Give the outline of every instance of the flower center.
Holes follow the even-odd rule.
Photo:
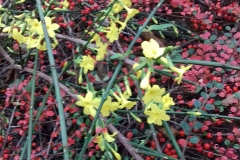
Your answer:
[[[156,50],[155,50],[153,50],[153,54],[155,54],[156,56],[157,52]]]

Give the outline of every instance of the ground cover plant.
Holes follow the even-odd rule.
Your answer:
[[[240,153],[240,109],[239,105],[240,95],[240,76],[239,72],[240,55],[240,30],[239,26],[240,10],[239,2],[235,1],[183,0],[97,0],[50,0],[44,1],[20,0],[14,1],[0,0],[0,69],[0,160],[38,160],[47,159],[82,160],[86,159],[93,160],[153,160],[157,159],[184,160],[232,160],[239,159]]]

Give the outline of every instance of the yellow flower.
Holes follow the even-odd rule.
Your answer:
[[[169,93],[166,94],[166,95],[162,97],[162,106],[163,104],[162,109],[167,110],[169,110],[171,105],[175,105],[175,104],[172,97],[169,96]]]
[[[55,34],[54,30],[57,30],[59,27],[60,26],[56,23],[52,23],[52,19],[49,17],[45,17],[45,21],[48,33],[51,38],[55,38]],[[42,23],[41,21],[41,25],[39,25],[37,29],[37,33],[42,36],[44,35],[42,27]]]
[[[158,103],[162,102],[162,95],[164,94],[165,90],[164,88],[160,89],[161,88],[157,85],[153,85],[152,87],[150,86],[144,95],[143,98],[144,103],[147,104],[153,100],[154,102]]]
[[[40,45],[40,43],[42,39],[42,38],[39,37],[38,39],[34,39],[33,36],[34,35],[30,35],[28,38],[26,45],[27,43],[27,47],[28,49],[38,47],[36,46]]]
[[[98,47],[100,48],[96,49],[98,53],[96,57],[97,62],[98,61],[103,60],[106,53],[106,48],[107,50],[108,44],[106,43],[103,44],[103,43]]]
[[[150,59],[154,58],[155,59],[162,55],[164,52],[165,48],[159,48],[159,44],[153,39],[150,39],[150,42],[146,41],[142,42],[141,45],[143,49],[143,52],[144,56]]]
[[[140,70],[136,72],[138,80],[140,77],[141,79],[142,71],[141,70]],[[133,68],[132,66],[133,70],[135,68],[139,65],[138,63],[134,63]]]
[[[123,7],[120,3],[115,3],[112,8],[111,12],[114,14],[116,14],[122,11]]]
[[[43,42],[43,44],[39,43],[36,47],[37,49],[45,51],[46,50],[47,50],[46,46],[46,42]],[[51,43],[51,47],[54,48],[55,48],[57,44],[55,43]]]
[[[115,156],[116,160],[121,160],[121,155],[118,153],[111,147],[110,149],[114,156]]]
[[[85,99],[83,96],[79,95],[77,96],[80,100],[75,103],[75,104],[79,106],[84,107],[84,114],[93,116],[93,118],[96,114],[96,112],[95,108],[97,108],[100,103],[101,99],[99,98],[93,98],[93,93],[91,92],[87,92],[86,97],[85,95]]]
[[[112,102],[112,98],[109,96],[106,101],[105,101],[101,110],[101,114],[104,116],[109,116],[110,115],[110,111],[114,111],[118,109],[118,103],[116,102]]]
[[[131,0],[121,0],[121,3],[122,1],[124,5],[128,7],[131,7],[132,5],[132,4]]]
[[[135,105],[136,105],[136,102],[129,101],[122,96],[122,94],[120,94],[120,96],[122,99],[121,105],[117,108],[121,109],[125,108],[130,109]]]
[[[117,26],[116,28],[116,24],[112,21],[111,22],[111,26],[107,28],[111,31],[107,31],[106,37],[109,41],[111,43],[116,40],[118,40],[119,36],[119,32]]]
[[[85,75],[88,71],[89,70],[93,70],[94,69],[94,65],[95,61],[92,57],[88,55],[89,56],[83,56],[81,62],[80,63],[80,67],[84,68],[84,73]]]
[[[126,25],[127,21],[123,22],[122,22],[118,20],[116,22],[120,24],[121,26],[118,31],[119,31],[120,34],[124,28],[125,28],[127,24]]]
[[[149,86],[149,81],[151,73],[148,69],[148,71],[146,75],[142,80],[140,84],[140,87],[144,90],[146,90]]]
[[[167,121],[171,118],[167,115],[165,110],[161,109],[155,104],[150,104],[150,106],[146,108],[149,108],[145,110],[144,113],[145,114],[148,116],[147,122],[150,124],[154,123],[155,124],[161,126],[162,124],[162,120]]]
[[[12,37],[16,40],[17,40],[19,44],[26,43],[28,38],[29,37],[24,37],[21,33],[20,35],[20,31],[19,33],[17,28],[14,28],[12,32]]]
[[[118,103],[122,105],[118,106],[119,109],[122,109],[126,107],[128,109],[130,109],[137,103],[135,102],[130,101],[126,100],[130,97],[129,96],[127,92],[126,90],[122,95],[122,93],[118,93],[120,94],[120,97],[118,97],[113,91],[113,96],[117,99]]]
[[[97,34],[95,34],[91,40],[90,42],[96,41],[95,42],[97,47],[100,47],[103,43],[102,44],[101,39],[99,35]],[[94,34],[92,33],[94,32],[90,33],[90,35]]]
[[[12,30],[13,27],[12,26],[8,26],[4,28],[3,28],[2,32],[8,32],[8,34],[10,34]]]
[[[61,8],[54,8],[54,10],[59,10],[68,9],[69,5],[69,4],[68,0],[64,0],[63,2],[58,2],[58,4],[64,6]]]
[[[136,14],[140,12],[138,10],[133,8],[129,8],[126,6],[123,7],[127,10],[128,13],[127,16],[125,20],[126,22],[130,20],[128,19],[130,19],[136,15]]]
[[[94,140],[94,143],[98,143],[98,145],[103,152],[105,150],[105,146],[103,142],[104,142],[105,139],[107,142],[111,142],[115,141],[115,138],[112,138],[117,135],[117,132],[116,132],[111,135],[108,134],[108,132],[106,132],[96,137],[96,140]]]
[[[191,65],[190,65],[186,67],[182,66],[179,68],[174,67],[173,69],[174,73],[175,71],[178,75],[179,76],[175,78],[175,82],[176,80],[179,85],[183,77],[183,74],[193,66]]]
[[[40,22],[36,19],[28,19],[27,21],[28,25],[30,25],[31,26],[30,31],[31,32],[33,32],[33,34],[36,30],[37,32],[38,27],[42,27]]]

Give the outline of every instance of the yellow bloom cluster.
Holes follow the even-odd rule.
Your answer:
[[[36,19],[31,19],[27,17],[23,15],[17,17],[19,18],[23,18],[22,22],[17,22],[18,25],[5,26],[6,25],[0,25],[0,27],[4,26],[5,28],[1,31],[9,33],[12,38],[16,40],[19,44],[26,44],[28,49],[32,48],[36,48],[40,50],[46,50],[46,44],[44,41],[43,43],[44,35],[42,27],[42,22],[40,22]],[[56,31],[59,27],[59,25],[55,23],[52,23],[52,19],[49,17],[45,17],[45,22],[49,36],[52,38],[53,42],[52,44],[51,44],[54,49],[58,43],[58,42],[55,36],[55,29]],[[18,27],[20,27],[20,32],[18,28]]]
[[[119,35],[126,26],[126,24],[129,20],[130,19],[140,12],[136,9],[128,8],[131,7],[132,3],[130,0],[119,0],[118,3],[115,3],[111,11],[112,15],[110,17],[109,15],[110,21],[110,26],[108,27],[101,27],[100,31],[106,33],[106,37],[110,43],[112,43],[119,38]],[[99,34],[95,34],[91,40],[91,42],[95,41],[96,45],[99,48],[95,49],[97,52],[96,60],[98,60],[99,61],[104,59],[106,52],[107,46],[108,48],[108,43],[103,43],[101,42],[101,38]],[[114,17],[114,14],[116,14],[123,10],[125,8],[128,14],[124,22],[119,21],[118,19]],[[116,24],[120,24],[121,26],[119,29]],[[92,32],[89,34],[91,35],[94,33]]]
[[[161,59],[159,60],[163,62],[162,63],[173,71],[177,73],[178,75],[179,76],[175,78],[175,82],[176,80],[178,84],[180,84],[184,73],[191,68],[192,65],[190,65],[186,67],[182,66],[179,68],[173,66],[171,60],[169,59],[164,58],[166,57],[160,57],[164,55],[165,48],[161,48],[157,42],[153,39],[150,39],[150,41],[143,41],[141,44],[141,48],[142,46],[144,56],[150,60],[155,59]],[[148,88],[149,84],[149,79],[151,74],[152,73],[148,71],[146,76],[142,79],[140,87],[145,90]]]
[[[170,119],[170,117],[166,114],[166,110],[169,110],[171,105],[175,105],[175,104],[173,100],[170,96],[169,93],[165,95],[164,96],[165,90],[164,88],[160,88],[158,85],[154,85],[151,87],[150,85],[143,97],[143,101],[147,106],[144,112],[148,117],[147,121],[149,122],[147,123],[153,123],[158,125],[162,125],[162,120],[166,121]]]
[[[113,93],[113,95],[117,100],[119,102],[113,102],[111,97],[109,96],[106,101],[105,101],[101,110],[101,114],[104,116],[109,116],[112,110],[113,111],[114,111],[118,109],[122,109],[124,108],[131,109],[135,104],[136,106],[136,102],[128,101],[127,99],[130,97],[126,91],[122,94],[123,93],[119,93],[120,95],[120,97]],[[96,110],[98,107],[100,103],[101,99],[96,97],[94,99],[93,94],[93,93],[89,91],[86,95],[85,97],[78,95],[79,101],[76,102],[76,105],[83,107],[84,107],[84,111],[83,109],[84,114],[88,115],[95,116],[96,112]]]
[[[108,143],[109,142],[114,142],[115,140],[115,138],[112,138],[117,135],[117,132],[116,132],[111,135],[110,136],[108,132],[105,132],[101,134],[96,137],[93,141],[93,142],[98,144],[99,148],[103,151],[105,151],[105,149],[106,147],[111,150],[111,151],[116,159],[117,160],[121,160],[121,155],[114,150]]]

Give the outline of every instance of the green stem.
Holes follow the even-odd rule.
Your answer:
[[[165,153],[160,153],[156,151],[144,146],[133,142],[129,142],[129,143],[137,148],[143,149],[141,150],[138,149],[137,152],[140,153],[147,155],[155,156],[161,158],[166,158],[172,160],[177,160],[173,158],[164,154]],[[143,151],[144,150],[146,151]]]
[[[172,141],[173,145],[176,150],[177,153],[179,157],[182,157],[182,160],[186,160],[185,159],[182,154],[182,152],[175,138],[175,137],[172,132],[167,122],[166,121],[162,121],[163,123],[163,125],[166,130],[167,134],[168,134],[171,141]]]
[[[158,153],[148,152],[142,150],[138,150],[137,148],[137,153],[143,154],[151,156],[153,156],[161,158],[166,158],[168,160],[178,160],[176,159],[168,156],[164,156]]]
[[[227,64],[223,64],[216,62],[203,61],[197,60],[172,60],[173,63],[178,63],[189,64],[193,64],[207,66],[218,67],[226,69],[231,69],[240,70],[240,67],[236,66],[229,65]]]
[[[37,121],[39,118],[44,108],[50,93],[51,93],[52,89],[53,89],[53,85],[51,85],[48,90],[48,91],[44,97],[43,102],[42,100],[42,105],[40,106],[35,119],[33,124],[32,129],[34,132],[34,129],[37,123]],[[28,137],[25,142],[20,156],[20,160],[23,160],[25,153],[27,149],[28,143]]]
[[[65,118],[62,101],[62,98],[60,92],[59,83],[55,65],[51,44],[47,29],[45,21],[44,16],[42,9],[41,1],[40,0],[36,0],[38,10],[41,21],[45,39],[46,44],[47,48],[48,56],[51,68],[51,72],[53,77],[53,82],[56,95],[57,105],[58,110],[60,118],[60,122],[61,134],[63,150],[64,160],[69,160],[69,156],[68,145],[66,129]]]
[[[38,54],[35,55],[34,65],[34,69],[32,82],[31,91],[31,100],[30,102],[29,117],[28,134],[28,151],[27,158],[30,159],[31,159],[31,154],[32,144],[32,140],[33,124],[33,114],[35,98],[35,89],[36,83],[35,85],[36,78],[36,74],[38,62]]]

